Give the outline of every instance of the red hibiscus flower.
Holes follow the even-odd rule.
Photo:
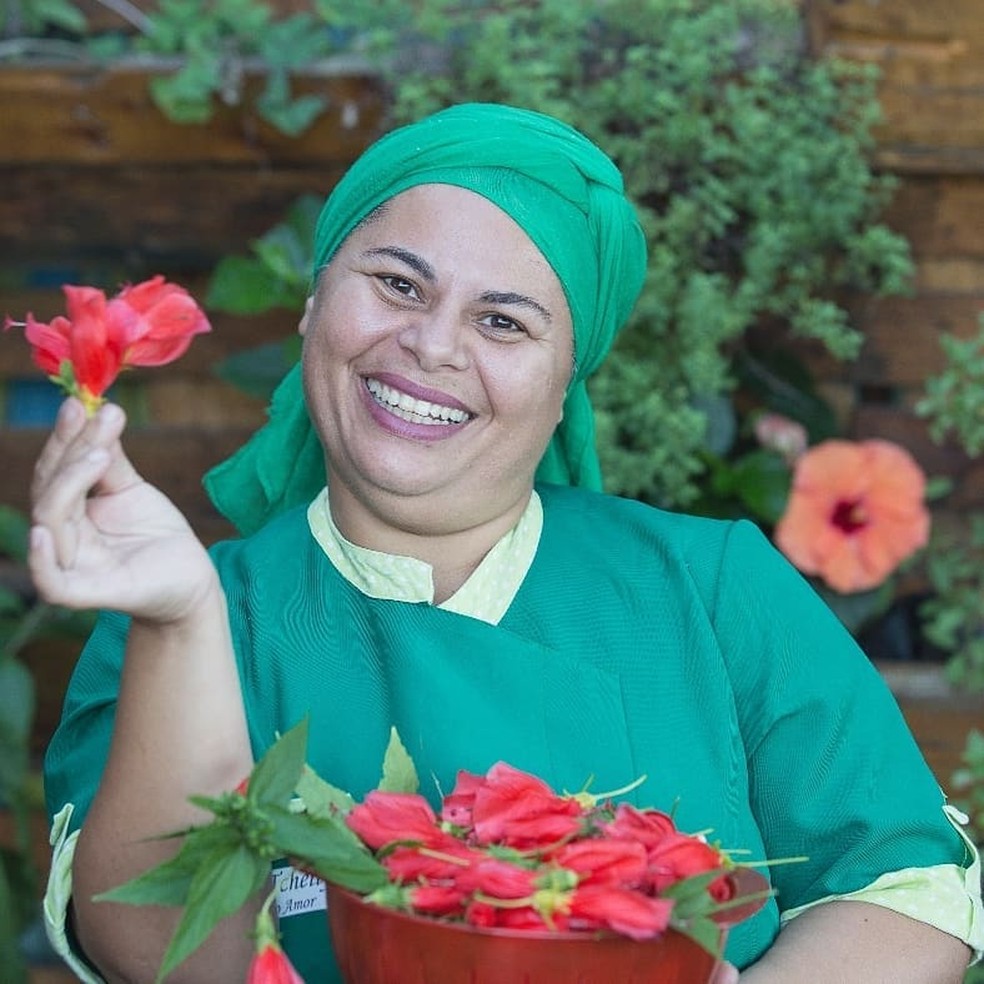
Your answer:
[[[268,941],[262,945],[253,958],[247,974],[247,984],[304,984],[303,979],[293,966],[278,944]]]
[[[38,322],[30,312],[23,324],[34,362],[69,394],[78,398],[90,414],[103,402],[104,394],[124,367],[137,365],[152,366],[173,361],[186,351],[194,335],[211,329],[202,311],[184,289],[157,276],[138,285],[126,287],[108,302],[102,290],[84,286],[64,285],[67,316],[56,316],[50,323]],[[7,317],[4,323],[5,330],[20,324]]]
[[[648,849],[648,868],[647,877],[653,889],[657,893],[682,879],[723,868],[722,854],[714,848],[697,837],[675,832]],[[708,891],[716,901],[724,901],[730,898],[732,893],[732,883],[723,875],[708,886]]]
[[[668,814],[652,809],[640,810],[627,803],[618,804],[614,819],[603,826],[606,836],[638,842],[646,847],[650,847],[660,842],[668,835],[676,832],[675,824]]]
[[[387,853],[382,862],[391,880],[403,883],[425,880],[431,882],[457,879],[466,866],[485,856],[476,852],[453,840],[447,843],[442,842],[439,847],[400,846]]]
[[[582,828],[582,807],[572,798],[558,796],[543,780],[501,762],[493,766],[476,792],[472,811],[475,839],[482,845],[500,843],[519,849],[526,849],[552,844],[573,836]]]
[[[115,379],[122,367],[127,335],[125,325],[120,319],[109,314],[104,293],[94,288],[65,285],[64,289],[68,317],[57,316],[49,323],[37,322],[29,312],[26,319],[25,335],[32,348],[32,358],[36,365],[53,378],[60,378],[65,386],[91,411],[101,402],[102,395]],[[5,322],[5,330],[16,324],[8,318]]]
[[[498,899],[522,899],[531,896],[537,889],[537,872],[512,863],[506,860],[484,855],[480,860],[460,871],[455,882],[471,894],[478,893]]]
[[[654,898],[630,890],[604,885],[586,885],[575,888],[570,901],[569,912],[571,923],[583,924],[585,928],[607,928],[637,940],[650,939],[662,933],[668,927],[674,903],[672,899]]]
[[[442,804],[441,817],[445,822],[464,828],[470,828],[473,822],[472,813],[476,792],[484,782],[484,777],[464,770],[458,770],[455,786],[451,793],[444,797]]]
[[[158,275],[137,285],[124,287],[108,306],[126,323],[128,338],[125,360],[126,364],[138,366],[158,366],[175,360],[186,352],[194,335],[211,330],[204,314],[185,289],[175,284],[166,282],[163,276]]]
[[[593,838],[586,840],[574,841],[564,845],[551,855],[551,860],[562,867],[576,873],[581,883],[594,883],[617,884],[623,887],[633,887],[641,884],[647,869],[647,849],[638,841]]]
[[[821,577],[830,587],[843,594],[877,588],[898,565],[927,542],[931,519],[924,504],[925,476],[909,453],[893,443],[873,439],[858,443],[830,440],[813,447],[799,458],[794,469],[793,484],[785,512],[775,529],[775,543],[800,571]]]
[[[569,927],[569,918],[563,908],[546,909],[541,911],[533,905],[514,908],[501,908],[497,910],[495,927],[527,931],[566,931]]]
[[[468,895],[459,885],[435,885],[425,884],[413,886],[409,890],[408,901],[415,911],[428,915],[441,916],[462,915]]]
[[[375,790],[366,795],[364,802],[356,805],[346,816],[346,823],[371,849],[376,850],[395,842],[411,842],[436,847],[447,842],[447,835],[438,827],[436,815],[426,800],[418,794],[400,793]]]

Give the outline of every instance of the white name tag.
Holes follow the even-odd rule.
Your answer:
[[[276,902],[277,915],[281,919],[306,913],[326,910],[326,896],[325,883],[318,877],[295,869],[288,866],[273,869],[272,876],[278,892]]]

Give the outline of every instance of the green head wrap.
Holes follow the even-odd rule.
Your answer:
[[[594,419],[584,380],[600,365],[639,295],[646,269],[645,240],[634,211],[625,195],[620,171],[600,149],[572,127],[544,114],[495,104],[461,104],[386,134],[356,161],[332,192],[318,220],[315,239],[315,277],[358,223],[377,206],[410,187],[431,183],[452,184],[478,193],[503,210],[525,231],[552,267],[564,289],[573,320],[576,370],[565,400],[564,415],[537,470],[537,480],[601,488],[601,478],[594,441]],[[299,365],[289,372],[273,396],[268,422],[238,453],[206,474],[205,485],[214,503],[245,535],[253,532],[282,510],[310,501],[325,484],[324,454],[305,409]]]

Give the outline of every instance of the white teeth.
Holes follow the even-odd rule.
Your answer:
[[[465,422],[470,416],[462,410],[415,399],[409,395],[392,388],[370,377],[366,382],[367,388],[377,402],[396,416],[409,422],[433,425]]]

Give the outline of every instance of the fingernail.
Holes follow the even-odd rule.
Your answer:
[[[100,423],[106,425],[115,425],[120,419],[122,415],[122,411],[120,407],[111,403],[106,403],[101,406],[97,412]]]

